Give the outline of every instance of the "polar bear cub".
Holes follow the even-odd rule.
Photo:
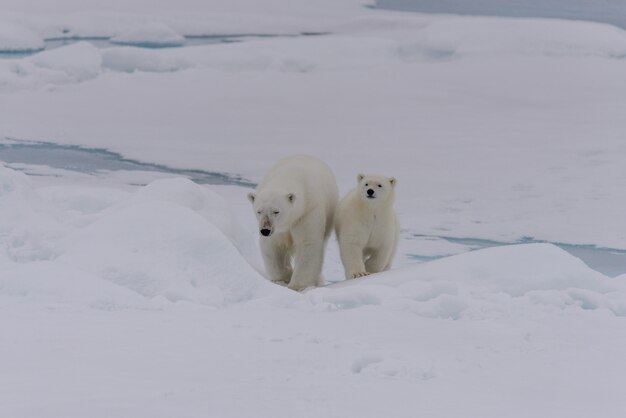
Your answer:
[[[358,186],[347,194],[340,204],[337,212],[335,228],[340,250],[341,258],[347,279],[357,278],[389,269],[396,251],[399,235],[399,223],[393,208],[395,197],[396,178],[379,175],[369,175],[359,174],[357,178]]]
[[[311,286],[319,286],[323,284],[321,273],[326,244],[333,228],[335,212],[338,202],[338,191],[335,177],[327,165],[314,157],[303,155],[298,155],[283,159],[274,165],[264,176],[254,192],[248,194],[248,199],[252,202],[259,225],[261,251],[267,274],[272,281],[287,283],[290,289],[301,290]]]

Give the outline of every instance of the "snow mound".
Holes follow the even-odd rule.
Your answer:
[[[212,191],[202,187],[190,180],[185,178],[172,178],[168,179],[157,180],[138,190],[133,199],[135,202],[156,200],[174,203],[191,209],[216,226],[228,236],[231,227],[229,211],[224,199],[216,193]]]
[[[132,202],[153,201],[163,201],[173,203],[190,209],[219,229],[222,233],[238,247],[247,245],[243,240],[248,238],[246,231],[234,220],[229,206],[224,198],[206,187],[201,186],[186,178],[172,178],[154,181],[138,191],[133,198]]]
[[[83,270],[150,298],[160,296],[172,301],[185,300],[212,306],[220,306],[252,299],[281,289],[267,281],[246,262],[229,239],[209,219],[216,212],[216,221],[226,227],[225,213],[213,210],[221,203],[209,203],[210,195],[199,193],[197,189],[189,186],[176,190],[179,181],[149,186],[129,201],[105,211],[97,221],[68,237],[66,250],[58,261]]]
[[[121,47],[117,48],[109,48],[102,52],[102,64],[104,68],[115,71],[126,72],[142,71],[149,72],[172,72],[188,68],[193,65],[191,61],[184,57],[175,57],[161,54],[157,51],[131,47]]]
[[[35,188],[24,174],[0,166],[0,297],[18,297],[33,303],[72,305],[111,310],[120,308],[161,309],[178,300],[218,307],[268,296],[280,296],[293,293],[266,280],[247,263],[235,246],[237,228],[222,197],[204,187],[182,178],[158,180],[132,193],[103,187],[98,190],[69,185]]]
[[[506,54],[562,56],[602,56],[615,57],[625,54],[626,33],[615,27],[598,23],[533,19],[520,19],[469,17],[455,17],[453,18],[434,19],[431,24],[416,34],[417,43],[421,45],[431,45],[437,49],[444,45],[456,54],[467,55],[483,55]],[[402,42],[409,42],[410,37],[406,36]]]
[[[100,51],[94,46],[87,42],[79,42],[74,44],[40,53],[29,59],[38,67],[49,71],[48,74],[41,74],[52,82],[78,82],[83,81],[97,77],[101,69],[102,59]]]
[[[1,263],[14,261],[18,262],[51,259],[56,253],[53,242],[55,237],[59,234],[59,226],[49,215],[41,213],[41,199],[32,189],[30,181],[24,174],[11,170],[0,165],[0,272],[3,268]]]
[[[43,40],[36,34],[27,28],[23,26],[7,22],[0,22],[0,52],[7,52],[11,53],[36,51],[44,49],[45,45]]]
[[[180,46],[185,43],[185,38],[174,30],[163,23],[155,22],[151,22],[130,30],[112,38],[110,42],[118,44],[157,48],[162,47],[169,47]]]
[[[524,244],[490,248],[477,252],[471,252],[432,262],[415,269],[416,273],[430,281],[444,279],[483,287],[489,291],[506,293],[514,297],[521,296],[531,291],[542,290],[562,290],[574,287],[588,288],[598,291],[607,291],[610,287],[608,279],[601,274],[589,268],[579,259],[552,244]]]
[[[352,309],[367,306],[389,306],[425,317],[451,319],[482,318],[494,315],[506,315],[518,309],[523,310],[538,306],[559,309],[606,309],[619,316],[626,316],[626,286],[622,282],[611,279],[589,268],[579,259],[552,244],[525,244],[485,249],[450,257],[404,269],[384,273],[361,279],[341,282],[330,286],[309,291],[306,296],[313,306],[321,310]]]
[[[97,218],[102,211],[129,198],[130,192],[112,188],[103,187],[91,188],[83,186],[69,185],[59,185],[55,186],[50,186],[39,190],[38,195],[44,200],[47,211],[51,214],[60,222],[69,227],[82,227],[87,225]]]

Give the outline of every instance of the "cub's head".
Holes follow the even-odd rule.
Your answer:
[[[286,194],[266,191],[256,194],[252,192],[248,194],[248,198],[253,205],[256,216],[259,223],[259,232],[264,237],[268,237],[275,233],[285,232],[291,224],[290,219],[293,207],[295,203],[296,197],[292,192]]]
[[[387,202],[393,202],[395,194],[394,190],[396,183],[396,179],[393,177],[389,177],[374,174],[372,175],[358,174],[357,179],[358,183],[357,192],[362,199],[371,204],[381,204]]]

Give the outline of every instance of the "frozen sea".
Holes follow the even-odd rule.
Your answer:
[[[552,10],[583,10],[572,2],[546,2],[536,18],[500,17],[501,12],[432,14],[385,10],[361,0],[180,0],[176,1],[4,0],[0,10],[0,230],[0,416],[15,417],[374,417],[622,417],[626,402],[623,392],[626,303],[626,141],[626,33],[617,26],[598,22],[548,18]],[[323,269],[327,286],[296,292],[267,281],[259,253],[257,225],[246,196],[272,164],[284,155],[309,153],[329,163],[342,195],[355,186],[358,172],[383,173],[398,178],[396,208],[402,228],[398,253],[391,271],[345,282],[335,238],[329,241]]]
[[[606,0],[576,0],[566,1],[554,0],[546,1],[534,0],[521,2],[516,0],[478,0],[470,2],[459,0],[376,0],[376,6],[385,9],[430,13],[495,16],[522,18],[545,18],[583,20],[610,24],[626,29],[626,3],[620,1]]]

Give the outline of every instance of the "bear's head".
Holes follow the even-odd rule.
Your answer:
[[[357,179],[358,183],[357,192],[360,197],[369,204],[378,205],[393,203],[395,195],[394,189],[396,184],[396,179],[393,177],[387,177],[382,175],[372,174],[373,175],[358,174]]]
[[[286,232],[291,225],[291,216],[296,197],[293,193],[282,193],[265,191],[257,194],[250,192],[247,197],[253,205],[257,219],[259,223],[259,232],[264,237],[268,237],[275,233],[279,233]]]

